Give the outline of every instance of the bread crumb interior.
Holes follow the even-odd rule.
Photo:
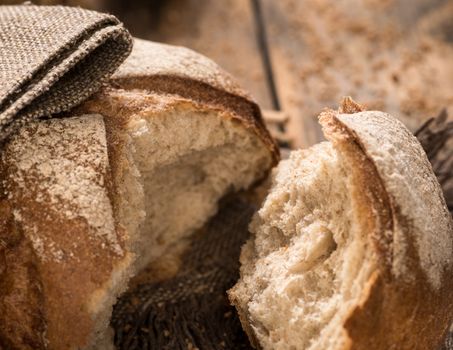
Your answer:
[[[242,250],[242,279],[231,293],[246,301],[242,308],[248,315],[253,332],[264,349],[325,349],[334,344],[339,345],[346,340],[341,325],[351,306],[355,304],[370,273],[370,263],[365,260],[366,244],[366,233],[360,230],[353,215],[354,201],[351,194],[352,179],[339,154],[329,142],[324,142],[307,149],[293,152],[288,160],[282,161],[274,173],[272,189],[263,206],[255,216],[250,228],[254,236]]]
[[[137,268],[139,269],[163,255],[170,247],[189,235],[204,224],[208,218],[216,213],[218,200],[228,192],[241,190],[250,186],[255,179],[263,176],[271,161],[269,153],[258,138],[232,119],[220,118],[216,112],[200,111],[178,108],[169,112],[145,114],[132,119],[128,126],[130,145],[129,150],[130,168],[125,177],[122,208],[122,222],[126,224],[129,232],[138,236],[134,247],[137,253]]]

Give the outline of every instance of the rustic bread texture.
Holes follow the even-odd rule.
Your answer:
[[[250,227],[254,237],[244,246],[241,258],[241,280],[229,293],[231,301],[237,306],[243,324],[255,346],[267,349],[436,349],[450,325],[453,308],[453,224],[439,185],[423,150],[413,135],[398,121],[385,113],[373,111],[366,112],[349,100],[345,100],[339,111],[326,110],[319,118],[328,141],[306,150],[296,151],[278,166],[273,176],[273,186],[263,206],[256,215]]]
[[[11,349],[105,349],[113,346],[112,333],[108,326],[112,307],[118,295],[125,290],[128,281],[141,267],[165,253],[185,238],[215,213],[218,199],[228,192],[246,188],[265,176],[278,157],[278,150],[263,125],[258,107],[244,95],[239,95],[230,89],[229,77],[210,61],[192,52],[139,41],[136,46],[132,57],[121,70],[129,72],[64,118],[36,121],[24,127],[14,135],[2,151],[0,162],[1,177],[0,266],[0,347]],[[133,61],[141,55],[160,56],[147,73],[134,66]],[[216,71],[211,81],[204,81],[201,70]],[[192,62],[192,71],[177,63],[184,58]],[[195,92],[202,83],[198,97],[184,96],[184,91]],[[166,71],[165,79],[153,75],[161,69]],[[176,81],[178,90],[165,88]],[[165,62],[176,62],[172,67],[165,66]],[[229,100],[234,100],[237,106],[230,106]],[[141,77],[133,75],[139,69]]]
[[[112,77],[112,84],[118,88],[129,90],[141,90],[150,91],[161,94],[173,94],[203,104],[208,104],[213,107],[230,112],[232,118],[239,121],[248,129],[258,135],[271,151],[275,163],[279,157],[279,150],[264,124],[259,107],[249,94],[240,88],[231,76],[221,69],[217,64],[187,48],[154,43],[135,38],[133,51],[126,61]]]
[[[108,297],[101,291],[110,281],[110,272],[119,265],[128,263],[130,256],[124,248],[124,231],[115,225],[108,187],[110,181],[109,164],[103,119],[100,115],[88,115],[81,117],[34,122],[21,129],[6,146],[1,155],[3,185],[6,196],[4,200],[11,209],[11,220],[20,232],[23,243],[31,248],[30,258],[19,263],[37,272],[32,278],[40,285],[38,295],[41,302],[35,305],[32,298],[24,299],[26,313],[39,313],[39,328],[25,321],[21,312],[13,314],[7,308],[15,308],[15,301],[7,302],[2,288],[2,315],[7,323],[2,323],[1,344],[7,348],[9,340],[18,345],[11,348],[44,348],[49,341],[49,348],[61,349],[82,346],[91,333],[95,323],[99,305],[97,300]],[[30,283],[25,276],[20,279],[11,270],[7,262],[1,280],[9,286]],[[22,338],[26,335],[11,322],[17,322],[33,341],[29,344]],[[14,295],[19,298],[23,293],[21,289],[14,289]],[[14,254],[16,249],[10,247],[5,253]],[[15,330],[14,335],[18,338],[10,336],[10,330]],[[124,273],[116,278],[125,279]]]

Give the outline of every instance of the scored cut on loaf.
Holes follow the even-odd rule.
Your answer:
[[[126,287],[129,279],[145,266],[173,249],[181,251],[181,242],[186,242],[191,233],[216,212],[218,200],[228,192],[246,189],[265,177],[279,156],[277,147],[264,126],[259,109],[250,97],[238,87],[230,77],[211,61],[187,49],[136,40],[132,53],[107,86],[88,101],[63,117],[31,122],[19,130],[2,149],[0,157],[1,192],[0,199],[0,349],[113,349],[112,331],[108,328],[113,304]]]
[[[266,349],[296,349],[323,350],[358,349],[437,349],[447,331],[453,316],[453,224],[440,187],[425,153],[416,138],[395,118],[380,111],[366,111],[346,97],[338,111],[324,110],[319,119],[327,140],[308,149],[295,151],[274,170],[271,189],[261,208],[255,215],[250,226],[252,237],[244,246],[241,255],[241,278],[229,292],[230,300],[237,308],[244,328],[255,347]]]

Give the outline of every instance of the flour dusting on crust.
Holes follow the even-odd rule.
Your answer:
[[[119,68],[112,78],[117,79],[145,76],[162,75],[176,75],[180,77],[203,82],[219,89],[228,91],[230,93],[237,94],[248,99],[250,98],[249,94],[241,89],[228,73],[223,70],[215,63],[209,59],[191,50],[184,47],[178,47],[136,39],[135,38],[133,51],[123,64]]]
[[[33,194],[33,199],[39,203],[49,203],[49,207],[63,215],[68,219],[83,218],[86,222],[95,236],[103,240],[103,246],[118,254],[122,253],[115,231],[112,208],[106,189],[106,176],[109,164],[103,118],[99,115],[86,115],[78,117],[34,122],[23,128],[13,137],[4,155],[16,168],[11,179],[19,194]],[[60,250],[56,249],[52,243],[38,236],[38,232],[25,220],[21,220],[21,212],[20,208],[15,211],[15,218],[26,225],[26,232],[30,237],[37,252],[44,259],[61,260],[64,253]],[[10,191],[9,196],[13,201],[14,191]],[[67,256],[71,257],[70,251]]]
[[[416,278],[410,271],[406,257],[410,242],[414,243],[420,261],[420,265],[431,285],[437,289],[441,286],[443,273],[453,262],[453,245],[451,220],[440,186],[424,151],[417,139],[411,133],[400,121],[385,113],[377,111],[368,111],[354,114],[339,114],[338,119],[354,132],[360,140],[367,154],[373,161],[382,180],[394,203],[398,206],[399,216],[404,216],[407,223],[399,222],[398,216],[393,239],[393,261],[392,272],[397,276],[403,278]],[[401,227],[408,224],[412,226],[409,230]]]

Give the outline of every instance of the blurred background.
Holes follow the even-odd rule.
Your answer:
[[[240,84],[249,90],[265,111],[265,117],[272,131],[282,142],[294,147],[311,145],[322,138],[315,118],[324,107],[336,108],[342,96],[349,95],[369,109],[380,109],[397,116],[414,131],[427,118],[437,115],[444,107],[453,116],[453,0],[222,0],[137,0],[133,1],[107,0],[35,0],[36,4],[63,4],[88,8],[112,13],[121,19],[134,36],[191,48],[211,58],[236,77]],[[0,0],[1,4],[22,3],[22,1]]]

